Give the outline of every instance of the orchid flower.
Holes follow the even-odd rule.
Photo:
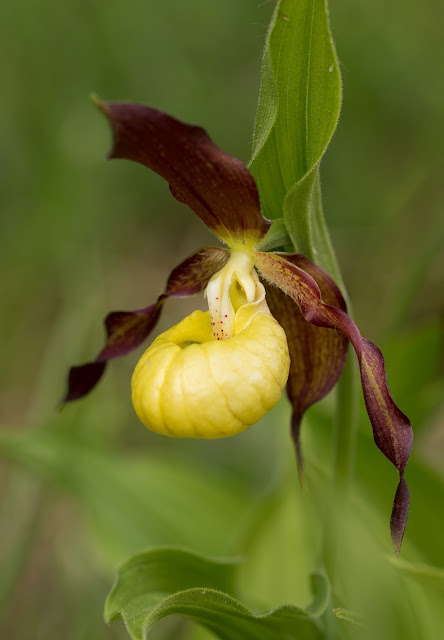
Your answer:
[[[219,149],[202,128],[185,124],[156,109],[134,104],[96,102],[109,121],[113,134],[113,146],[108,158],[124,158],[140,163],[159,174],[168,182],[171,193],[178,201],[187,205],[228,248],[205,247],[174,268],[165,289],[154,304],[136,311],[113,312],[106,319],[107,342],[94,361],[70,369],[66,402],[86,395],[102,377],[107,361],[124,355],[140,346],[156,325],[164,303],[168,298],[189,296],[205,290],[209,312],[196,311],[156,339],[137,364],[132,381],[133,404],[139,418],[148,428],[165,435],[179,437],[219,438],[238,433],[254,423],[278,401],[285,386],[292,406],[292,430],[298,450],[301,419],[306,409],[326,395],[339,379],[344,365],[349,341],[355,350],[359,365],[364,398],[376,445],[397,469],[400,478],[391,519],[392,538],[397,552],[400,547],[407,518],[409,495],[404,473],[412,445],[412,432],[409,420],[394,403],[388,388],[382,354],[374,344],[361,336],[357,326],[347,314],[344,299],[338,287],[328,274],[302,255],[264,252],[259,248],[272,222],[262,217],[257,187],[253,177],[242,163]]]

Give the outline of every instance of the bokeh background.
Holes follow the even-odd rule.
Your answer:
[[[172,441],[150,434],[139,424],[130,404],[129,379],[138,355],[111,364],[102,383],[91,396],[57,413],[69,365],[91,359],[103,344],[102,319],[110,310],[146,307],[160,292],[171,268],[197,248],[215,241],[196,217],[172,198],[162,180],[142,167],[122,161],[103,162],[111,141],[107,124],[88,99],[92,91],[106,99],[144,102],[165,110],[186,121],[201,124],[224,150],[248,162],[260,77],[261,52],[274,3],[255,0],[144,0],[81,0],[74,2],[21,0],[3,3],[0,25],[0,295],[2,311],[0,315],[0,520],[0,636],[11,640],[104,639],[126,638],[124,626],[104,627],[102,608],[116,565],[130,553],[158,544],[179,544],[217,556],[254,548],[243,577],[245,588],[259,603],[308,602],[307,575],[315,561],[314,532],[298,523],[298,509],[307,508],[308,497],[282,498],[281,482],[291,453],[286,424],[289,412],[285,401],[255,428],[227,442]],[[444,86],[442,75],[444,8],[434,1],[383,0],[330,2],[331,22],[343,74],[344,96],[340,123],[322,167],[324,207],[361,333],[383,346],[394,397],[411,418],[416,432],[415,455],[423,475],[411,479],[413,502],[409,534],[423,561],[444,566],[439,526],[444,524],[442,482],[444,471],[443,332],[444,294],[444,184],[442,177]],[[365,416],[360,420],[359,477],[368,482],[367,502],[388,517],[396,479],[388,462],[375,450]],[[308,457],[328,459],[333,401],[331,396],[309,416],[304,433]],[[167,302],[158,332],[203,303],[199,300]],[[278,567],[283,550],[305,547],[296,572],[270,577],[270,566]],[[265,517],[258,504],[282,506],[266,537],[254,543],[255,519]],[[188,638],[189,629],[182,621],[172,620],[159,628],[158,637]],[[413,499],[422,489],[431,503]],[[195,630],[193,638],[208,637]]]

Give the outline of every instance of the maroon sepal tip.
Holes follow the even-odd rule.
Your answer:
[[[223,267],[228,259],[228,251],[218,247],[208,247],[199,251],[188,258],[174,269],[169,277],[165,291],[153,305],[136,311],[121,311],[109,313],[105,321],[107,340],[105,346],[94,361],[78,366],[72,367],[69,372],[67,393],[62,400],[62,404],[76,400],[83,397],[95,387],[104,373],[107,361],[126,355],[141,345],[149,335],[156,325],[159,318],[163,304],[169,297],[183,297],[192,295],[204,289],[212,275]]]

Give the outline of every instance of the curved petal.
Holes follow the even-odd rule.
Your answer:
[[[122,311],[109,313],[105,321],[107,340],[105,346],[94,361],[70,369],[68,379],[68,389],[62,403],[68,402],[81,398],[91,391],[102,377],[108,360],[123,356],[135,349],[146,339],[157,323],[164,301],[170,297],[183,297],[192,295],[204,289],[212,275],[223,267],[228,260],[229,252],[223,248],[215,247],[207,247],[192,255],[174,269],[169,277],[165,291],[154,304],[142,309],[134,311]]]
[[[325,396],[335,384],[341,375],[345,362],[348,344],[347,338],[343,332],[314,326],[306,321],[295,302],[279,288],[265,284],[267,301],[272,313],[284,330],[287,336],[291,361],[287,392],[293,409],[292,420],[292,434],[296,452],[299,474],[302,481],[303,461],[300,439],[300,429],[302,416],[310,406]],[[346,305],[340,290],[329,275],[300,254],[279,254],[285,259],[308,273],[315,279],[326,302],[345,311]]]
[[[373,429],[374,440],[381,451],[396,467],[400,476],[400,483],[395,499],[395,515],[392,519],[392,539],[397,550],[399,550],[404,530],[408,508],[408,490],[403,475],[412,448],[413,436],[410,422],[393,401],[388,388],[383,357],[379,349],[371,342],[361,337],[357,327],[344,311],[323,302],[319,287],[313,278],[299,267],[276,255],[256,252],[256,264],[262,276],[272,283],[276,285],[297,302],[303,316],[307,321],[316,326],[338,329],[346,334],[354,347],[360,367],[362,385],[366,407]],[[402,504],[402,515],[396,507]]]
[[[185,124],[158,110],[143,105],[118,103],[103,103],[96,101],[97,105],[107,117],[111,125],[113,134],[113,146],[108,158],[125,158],[145,165],[168,181],[172,195],[181,202],[188,205],[216,235],[233,248],[241,248],[246,245],[251,248],[265,235],[271,223],[262,217],[256,184],[248,169],[238,160],[226,154],[217,147],[202,128]]]

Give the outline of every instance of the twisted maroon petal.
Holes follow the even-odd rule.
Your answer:
[[[228,260],[229,252],[224,249],[216,247],[209,247],[201,250],[188,258],[174,269],[169,277],[165,291],[154,304],[142,309],[134,311],[122,311],[109,313],[105,321],[107,340],[105,346],[94,361],[70,369],[68,379],[68,390],[62,402],[68,402],[81,398],[91,391],[102,377],[108,360],[123,356],[140,346],[154,328],[159,318],[163,304],[168,297],[181,297],[193,295],[205,288],[212,275],[223,267]]]
[[[212,231],[230,246],[245,242],[252,246],[264,236],[271,223],[264,219],[260,211],[259,197],[254,179],[246,167],[238,160],[221,151],[202,128],[185,124],[158,110],[145,106],[134,104],[97,102],[98,106],[107,117],[111,125],[113,134],[113,146],[108,158],[125,158],[145,165],[168,181],[172,195],[179,201],[188,205]]]
[[[314,279],[304,270],[277,255],[256,252],[256,263],[261,275],[271,283],[276,285],[297,303],[305,320],[316,326],[332,328],[344,332],[350,340],[355,350],[360,367],[362,385],[366,407],[372,425],[375,442],[384,455],[394,464],[400,474],[400,482],[395,499],[391,530],[395,549],[399,550],[405,527],[409,504],[408,490],[403,474],[412,448],[413,434],[409,420],[394,403],[388,388],[383,357],[376,345],[361,336],[357,327],[342,309],[325,303],[322,299],[320,289]]]
[[[344,367],[347,352],[348,340],[343,332],[314,326],[306,321],[293,300],[280,289],[265,283],[266,290],[266,298],[273,315],[284,329],[287,336],[291,362],[287,391],[293,409],[292,420],[292,434],[296,452],[299,474],[302,481],[303,459],[300,441],[300,429],[302,416],[309,407],[327,394],[338,380]],[[340,290],[329,275],[300,254],[278,254],[313,277],[319,286],[324,301],[346,311],[346,305]]]

